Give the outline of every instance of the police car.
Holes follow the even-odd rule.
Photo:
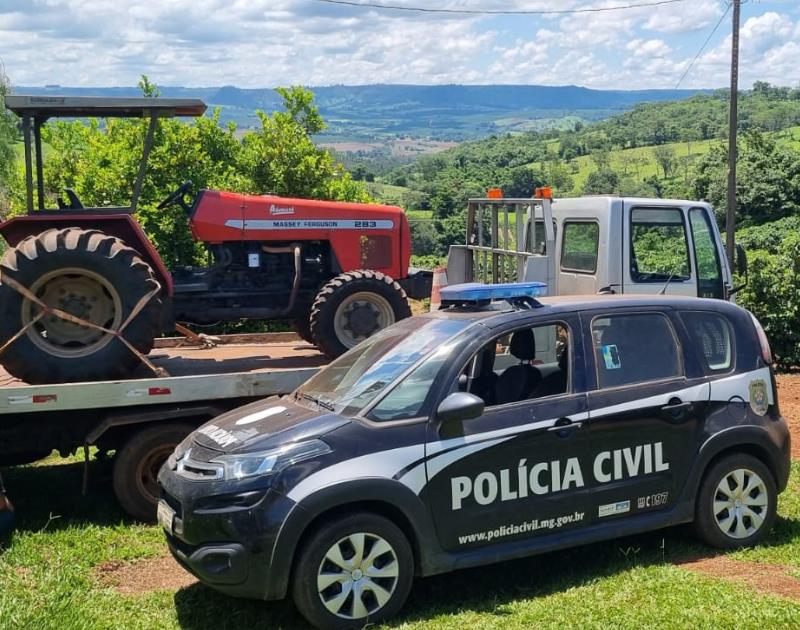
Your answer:
[[[259,402],[220,416],[187,438],[164,465],[158,478],[164,491],[158,514],[174,557],[205,584],[231,595],[272,600],[291,595],[302,614],[318,628],[359,628],[399,612],[416,576],[425,576],[690,522],[706,544],[726,548],[755,545],[767,535],[775,518],[777,494],[787,486],[791,437],[778,409],[769,345],[758,321],[743,309],[723,301],[659,296],[608,296],[537,298],[541,284],[494,285],[461,285],[442,290],[442,310],[401,321],[371,337],[328,366],[289,396]]]

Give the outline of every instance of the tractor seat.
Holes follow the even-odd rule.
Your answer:
[[[534,389],[539,385],[542,379],[541,372],[530,363],[535,359],[536,351],[534,335],[532,329],[523,329],[513,333],[509,347],[510,354],[519,359],[520,363],[507,368],[499,377],[495,386],[495,404],[503,404],[526,400]]]

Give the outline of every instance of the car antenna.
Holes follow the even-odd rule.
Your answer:
[[[673,271],[668,278],[666,282],[662,288],[659,292],[658,295],[665,295],[667,289],[670,283],[673,279],[675,276],[675,271]]]

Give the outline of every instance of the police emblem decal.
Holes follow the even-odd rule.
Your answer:
[[[749,391],[750,405],[755,414],[760,416],[764,416],[767,414],[769,405],[767,386],[766,382],[762,379],[757,379],[749,382]]]

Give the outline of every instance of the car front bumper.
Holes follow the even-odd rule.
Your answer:
[[[288,572],[285,561],[275,564],[274,550],[283,524],[289,515],[297,507],[294,502],[265,486],[265,480],[257,479],[247,482],[212,482],[190,481],[164,466],[158,477],[163,492],[160,507],[160,519],[170,551],[176,560],[203,583],[230,596],[263,599],[280,599],[285,596],[288,585]]]

